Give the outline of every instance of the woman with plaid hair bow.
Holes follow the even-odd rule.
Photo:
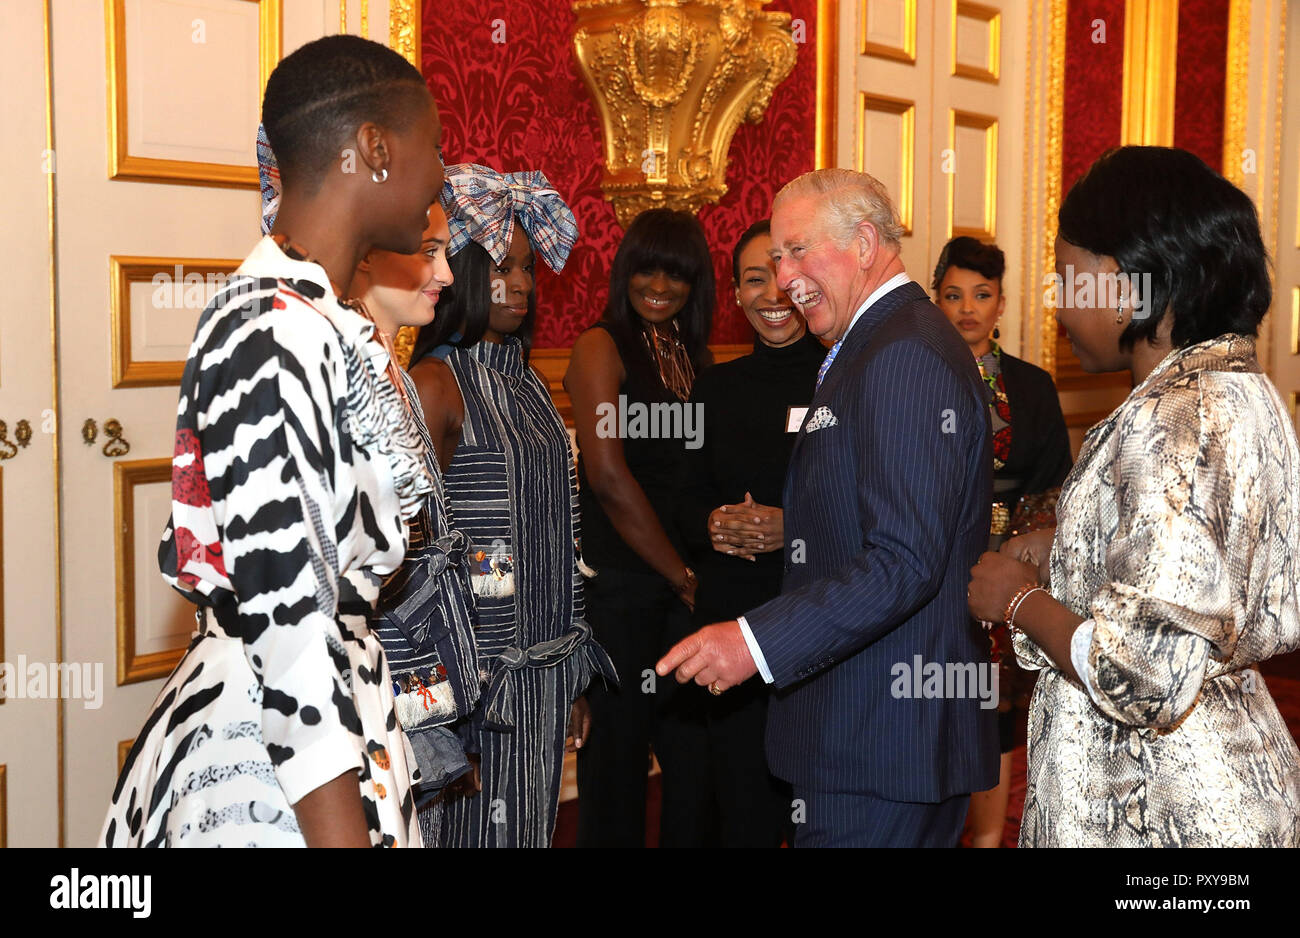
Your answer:
[[[442,846],[549,846],[557,812],[564,752],[582,745],[590,721],[581,695],[595,676],[614,680],[613,667],[583,618],[583,583],[575,543],[579,535],[576,477],[568,433],[551,400],[548,387],[527,362],[536,307],[532,270],[536,254],[558,274],[578,236],[574,215],[540,171],[499,174],[478,164],[448,166],[443,196],[451,233],[449,249],[454,282],[439,299],[436,322],[420,331],[410,368],[444,475],[453,517],[471,539],[471,572],[479,623],[476,635],[484,689],[480,707],[463,731],[480,764],[481,795],[446,799],[440,814],[421,814],[425,842]]]

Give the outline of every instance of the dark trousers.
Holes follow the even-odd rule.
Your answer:
[[[956,847],[961,833],[970,800],[970,794],[957,795],[938,803],[897,802],[863,794],[828,793],[805,790],[796,787],[795,847]]]
[[[662,771],[661,847],[702,846],[716,841],[711,822],[708,748],[705,709],[709,694],[696,684],[679,685],[671,675],[661,679],[652,671],[656,662],[675,642],[691,632],[688,610],[661,576],[604,568],[586,584],[586,618],[617,669],[620,685],[616,690],[596,680],[586,693],[592,713],[592,732],[577,757],[579,812],[577,843],[580,847],[645,845],[646,782],[651,747]]]
[[[707,722],[712,772],[714,803],[718,821],[719,845],[725,847],[777,847],[792,836],[792,792],[789,784],[771,775],[767,767],[764,745],[768,696],[767,686],[756,676],[708,702]]]

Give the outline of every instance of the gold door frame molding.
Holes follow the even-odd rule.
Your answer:
[[[155,275],[162,274],[173,280],[178,269],[183,273],[179,288],[184,289],[183,275],[198,274],[206,279],[210,276],[229,276],[243,261],[232,259],[165,257],[110,255],[110,298],[112,333],[111,351],[112,359],[112,388],[179,386],[185,363],[184,359],[169,361],[148,360],[136,361],[132,359],[130,290],[133,283],[153,282]]]
[[[1243,161],[1246,142],[1249,101],[1249,64],[1251,0],[1230,0],[1228,16],[1227,61],[1225,71],[1225,93],[1222,166],[1224,177],[1241,189],[1245,184]]]
[[[985,176],[983,197],[983,225],[978,228],[954,225],[956,165],[953,172],[947,174],[947,237],[968,236],[987,241],[996,241],[996,226],[998,158],[998,132],[999,122],[997,117],[949,108],[948,146],[955,159],[956,145],[956,131],[958,127],[984,131],[984,158]]]
[[[125,0],[105,0],[107,55],[109,155],[109,178],[139,181],[256,189],[260,186],[257,165],[245,166],[207,162],[142,157],[129,154],[128,132],[127,52],[125,30]],[[282,23],[281,0],[241,0],[257,4],[259,9],[259,73],[262,88],[281,56],[282,44]]]
[[[114,463],[114,546],[116,558],[116,637],[117,641],[116,670],[118,686],[166,677],[184,655],[185,646],[141,655],[136,652],[135,594],[134,585],[134,488],[139,485],[170,481],[173,461],[169,458],[152,458]]]
[[[965,0],[953,0],[951,14],[952,18],[951,27],[950,55],[951,75],[955,77],[964,77],[996,84],[1000,79],[1001,17],[1002,11],[997,8]],[[986,56],[990,66],[986,69],[957,63],[957,20],[961,16],[986,22],[988,31]]]
[[[58,276],[57,173],[46,173],[48,264],[49,331],[51,365],[51,397],[56,432],[60,429],[62,413]],[[61,679],[65,648],[63,586],[62,485],[61,432],[52,434],[53,573],[54,601],[55,660]],[[56,719],[55,730],[57,847],[66,845],[65,703],[61,687],[56,699]],[[52,26],[52,0],[45,0],[43,7],[43,53],[46,153],[56,153],[54,113]]]
[[[1290,326],[1291,324],[1290,355],[1300,355],[1300,286],[1291,286],[1291,299]],[[2,652],[2,645],[0,645],[0,652]]]
[[[867,26],[868,0],[859,0],[860,5],[858,15],[861,26],[859,34],[859,51],[861,55],[867,55],[899,61],[908,64],[916,64],[916,0],[904,0],[904,12],[903,45],[898,47],[867,41]]]
[[[1173,146],[1178,32],[1178,0],[1125,0],[1123,89],[1121,128],[1121,145]]]
[[[1030,53],[1025,100],[1024,182],[1025,190],[1022,225],[1025,261],[1022,277],[1022,336],[1038,338],[1037,363],[1055,377],[1057,322],[1049,298],[1044,296],[1043,279],[1055,274],[1055,244],[1062,183],[1064,102],[1064,67],[1066,43],[1067,0],[1028,0]]]
[[[837,96],[838,40],[838,0],[818,0],[817,6],[816,45],[816,108],[814,138],[814,170],[835,167],[837,147],[837,123],[836,118]]]
[[[859,130],[856,153],[858,169],[865,172],[865,122],[862,118],[865,111],[899,115],[902,125],[899,144],[900,150],[900,187],[897,199],[897,207],[905,235],[913,234],[913,222],[915,171],[914,157],[915,151],[915,116],[916,102],[905,99],[890,97],[859,91],[859,105],[856,117]]]

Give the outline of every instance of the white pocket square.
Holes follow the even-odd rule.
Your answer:
[[[828,406],[822,405],[817,408],[808,419],[805,425],[805,432],[810,433],[822,429],[838,425],[838,420],[831,411]]]

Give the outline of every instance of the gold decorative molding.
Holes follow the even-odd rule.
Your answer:
[[[897,206],[905,235],[912,235],[914,198],[915,102],[904,99],[859,92],[857,162],[859,171],[868,172],[866,165],[866,127],[865,112],[872,111],[897,115],[900,119],[899,150],[900,182],[897,192]]]
[[[1044,221],[1042,274],[1055,273],[1054,244],[1058,228],[1057,216],[1062,195],[1063,132],[1064,114],[1064,66],[1066,39],[1066,0],[1050,0],[1050,49],[1047,60],[1048,68],[1046,164],[1043,212]],[[1040,366],[1054,375],[1056,363],[1056,338],[1058,330],[1054,307],[1044,301],[1041,328]],[[1040,284],[1032,285],[1035,292],[1027,295],[1030,300],[1044,292]]]
[[[818,0],[816,32],[817,53],[816,68],[816,106],[814,148],[814,169],[830,168],[835,166],[837,157],[837,139],[836,134],[837,112],[838,50],[838,0]]]
[[[1290,344],[1290,355],[1300,355],[1300,286],[1292,286],[1290,291],[1291,295],[1291,308],[1290,323],[1291,327]]]
[[[60,428],[63,389],[61,376],[57,218],[56,205],[57,173],[46,173],[47,229],[50,361],[51,365],[51,399],[55,429],[51,441],[52,454],[53,556],[53,610],[56,664],[63,664],[65,650],[65,629],[63,581],[63,522],[61,438]],[[52,24],[52,0],[48,0],[42,6],[43,32],[43,61],[45,105],[45,146],[48,153],[57,152],[53,108],[54,82]],[[65,726],[66,714],[65,701],[60,693],[55,702],[56,708],[55,744],[56,760],[57,847],[66,846],[66,797]]]
[[[860,54],[884,58],[915,65],[916,57],[916,0],[904,0],[903,45],[895,46],[870,41],[867,37],[869,5],[869,0],[859,0],[858,18],[861,25],[859,41]]]
[[[173,461],[169,458],[154,458],[114,463],[114,539],[116,562],[116,606],[117,682],[118,686],[164,677],[171,672],[184,654],[184,644],[177,648],[137,655],[135,610],[134,489],[140,485],[170,481]]]
[[[1178,30],[1178,0],[1126,0],[1124,33],[1123,99],[1121,125],[1121,145],[1173,146]]]
[[[160,274],[168,278],[167,283],[174,284],[177,270],[182,272],[181,284],[170,288],[185,290],[183,277],[194,273],[204,278],[229,276],[242,262],[234,259],[216,259],[124,256],[112,255],[110,259],[110,309],[113,340],[111,344],[113,388],[168,386],[179,385],[185,364],[184,359],[169,361],[136,361],[132,359],[130,290],[133,283],[151,282]]]
[[[389,0],[389,47],[398,52],[423,74],[421,51],[421,0]],[[408,368],[417,333],[414,327],[401,327],[394,337],[394,346],[399,365],[404,369]]]
[[[200,161],[161,159],[130,155],[128,143],[128,105],[125,0],[105,0],[107,55],[109,153],[109,177],[113,179],[256,189],[260,186],[257,165],[246,166]],[[280,58],[282,25],[281,0],[241,0],[258,4],[259,10],[259,74],[262,88]]]
[[[948,237],[968,236],[987,241],[996,240],[997,183],[998,167],[998,118],[950,108],[949,121],[948,147],[956,154],[956,132],[958,127],[982,131],[984,135],[984,181],[982,197],[982,224],[977,227],[956,225],[954,221],[956,172],[947,173],[947,213]]]
[[[997,8],[963,0],[953,0],[950,50],[951,76],[964,77],[996,84],[1000,78],[1001,11]],[[988,31],[986,53],[987,69],[959,63],[957,59],[957,30],[959,16],[984,22]]]
[[[421,62],[421,21],[419,0],[389,0],[389,46],[404,57],[423,74]]]
[[[1246,143],[1249,102],[1249,61],[1251,0],[1230,0],[1228,16],[1227,61],[1225,72],[1225,99],[1222,166],[1224,177],[1241,189],[1245,183],[1243,157]]]
[[[624,228],[643,210],[664,206],[696,211],[704,204],[717,202],[727,191],[725,180],[730,143],[741,120],[760,122],[776,86],[788,76],[796,61],[796,46],[790,30],[790,13],[762,12],[766,0],[581,0],[572,4],[578,20],[572,41],[575,59],[593,99],[603,129],[605,166],[601,186]]]

